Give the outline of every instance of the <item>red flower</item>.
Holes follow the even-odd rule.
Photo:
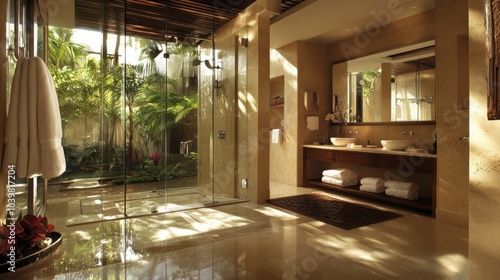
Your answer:
[[[155,165],[159,165],[158,164],[160,158],[160,154],[157,152],[156,152],[152,154],[152,159]]]
[[[7,253],[11,245],[8,244],[8,239],[7,239],[10,234],[10,230],[5,226],[1,226],[3,227],[0,227],[0,255],[3,255]]]
[[[23,217],[23,220],[16,222],[16,226],[15,230],[16,236],[22,243],[29,243],[33,244],[37,242],[43,241],[48,233],[52,232],[55,227],[51,224],[47,223],[47,217],[36,216],[28,214]]]

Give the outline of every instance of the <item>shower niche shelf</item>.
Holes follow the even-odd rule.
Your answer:
[[[274,77],[270,79],[270,91],[271,95],[270,102],[270,107],[275,108],[280,108],[284,107],[285,96],[284,87],[284,75],[279,75],[281,76]]]

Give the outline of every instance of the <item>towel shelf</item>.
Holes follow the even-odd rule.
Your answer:
[[[366,152],[339,150],[319,146],[315,147],[310,146],[308,147],[303,147],[304,160],[303,161],[303,185],[306,187],[318,187],[327,188],[332,190],[399,205],[431,213],[432,217],[435,217],[436,205],[437,165],[437,161],[435,157],[420,157],[415,154],[407,155],[385,154]],[[403,162],[406,169],[419,174],[424,174],[431,175],[432,181],[431,198],[422,197],[416,200],[408,200],[389,196],[385,194],[372,193],[359,190],[359,185],[352,187],[344,187],[323,183],[320,178],[320,169],[318,169],[318,164],[328,165],[331,163],[337,163],[381,169],[382,170],[397,170],[402,167]],[[415,157],[419,157],[417,161]]]

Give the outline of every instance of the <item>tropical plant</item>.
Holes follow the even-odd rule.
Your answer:
[[[127,64],[125,70],[125,93],[127,112],[128,128],[127,126],[128,138],[128,157],[129,163],[133,163],[133,145],[135,126],[134,122],[135,104],[137,99],[144,90],[149,80],[150,80],[146,72],[144,66],[140,64],[136,65]]]
[[[362,78],[360,82],[360,83],[362,87],[363,96],[368,96],[372,95],[375,91],[375,85],[378,78],[380,78],[381,73],[380,73],[379,69],[368,69],[370,70],[366,70],[359,73],[360,74]]]
[[[74,34],[72,29],[57,27],[49,27],[49,49],[48,47],[49,54],[49,67],[52,67],[54,69],[61,69],[66,66],[71,69],[75,69],[77,65],[79,59],[85,58],[87,54],[83,45],[73,42],[72,38]]]

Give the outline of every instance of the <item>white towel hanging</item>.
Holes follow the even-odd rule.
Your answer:
[[[281,142],[281,130],[279,129],[272,129],[271,135],[272,133],[272,139],[271,143],[276,144],[282,143]]]
[[[51,75],[45,63],[38,56],[27,59],[19,59],[17,64],[12,86],[11,97],[5,132],[6,140],[2,165],[3,173],[7,172],[9,166],[16,166],[16,176],[20,178],[31,178],[40,175],[47,179],[59,176],[66,170],[66,165],[64,153],[61,142],[62,136],[62,128],[58,101]]]

